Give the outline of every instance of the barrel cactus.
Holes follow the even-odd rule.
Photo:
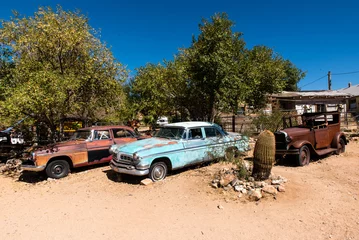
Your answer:
[[[252,175],[255,179],[256,180],[265,180],[269,178],[273,164],[275,163],[275,139],[274,135],[271,131],[265,130],[259,136],[256,143],[254,148],[253,159],[253,170]]]

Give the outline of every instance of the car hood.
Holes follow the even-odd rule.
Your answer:
[[[166,149],[176,150],[177,149],[183,148],[183,144],[178,140],[153,137],[152,138],[140,140],[141,141],[137,141],[123,145],[115,145],[112,149],[114,153],[123,152],[129,154],[145,152],[145,151],[156,152],[164,151]]]
[[[291,128],[287,128],[280,131],[282,132],[286,132],[288,136],[294,137],[293,136],[305,135],[309,133],[311,131],[310,128],[300,127],[295,127]]]

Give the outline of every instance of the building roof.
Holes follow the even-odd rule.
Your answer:
[[[302,98],[300,97],[311,98],[348,98],[352,95],[349,93],[338,90],[320,90],[318,91],[302,91],[298,92],[284,91],[280,93],[270,95],[273,97],[280,98]],[[358,93],[359,95],[359,90]]]
[[[349,94],[353,96],[359,96],[359,83],[358,85],[354,85],[346,88],[339,89],[338,91]]]

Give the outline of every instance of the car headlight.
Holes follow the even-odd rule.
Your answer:
[[[116,151],[115,148],[116,150],[116,145],[112,145],[109,149],[109,152],[111,155],[117,152]]]
[[[289,136],[286,137],[286,142],[288,143],[292,141],[292,138]]]

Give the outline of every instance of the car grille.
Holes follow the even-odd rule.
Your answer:
[[[276,149],[281,150],[286,150],[287,148],[286,139],[286,135],[282,132],[275,132],[276,148]]]
[[[113,161],[114,161],[118,163],[127,164],[133,164],[133,157],[131,155],[121,154],[119,160],[117,154],[113,154],[113,159],[112,157]]]

